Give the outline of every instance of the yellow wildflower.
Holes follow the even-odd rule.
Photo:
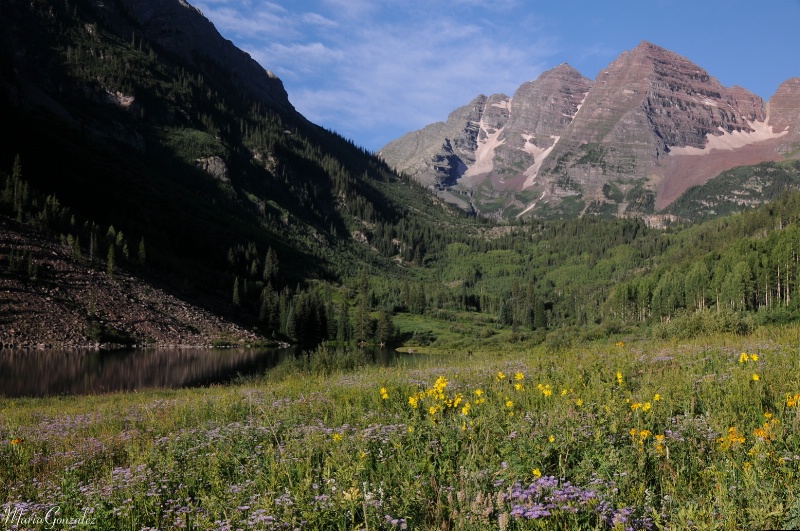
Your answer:
[[[514,407],[514,403],[511,399],[507,400],[505,405],[509,408],[513,408]]]
[[[638,442],[638,444],[642,445],[646,439],[652,435],[652,431],[644,429],[646,430],[637,431],[635,428],[631,428],[630,433],[632,439]]]
[[[748,357],[749,358],[747,353],[742,352],[740,355],[739,359],[739,363],[745,363],[748,361]]]
[[[653,401],[660,401],[662,400],[662,396],[658,393],[656,393],[653,398]]]
[[[515,390],[520,391],[524,391],[524,385],[521,383],[518,382],[514,384]]]
[[[436,406],[431,406],[429,409],[429,413],[431,416],[435,416],[438,411],[438,407]]]
[[[497,376],[496,374],[496,378],[499,382],[500,381],[506,378],[505,374],[502,371],[498,371]]]
[[[518,381],[520,381],[524,379],[524,376],[522,372],[517,372],[515,375],[515,379]]]
[[[471,407],[470,402],[466,402],[462,408],[462,414],[466,416],[467,414],[468,416]]]
[[[483,391],[480,389],[476,389],[474,392],[475,395],[479,397],[482,395],[483,395]]]
[[[619,385],[623,385],[624,381],[622,373],[618,371],[616,375],[617,379]]]
[[[561,396],[566,396],[568,392],[566,389],[562,389],[561,394]]]
[[[769,442],[774,439],[775,435],[773,431],[774,427],[780,424],[780,420],[776,418],[770,418],[773,416],[769,414],[764,415],[769,415],[766,422],[764,422],[763,427],[756,428],[753,433],[758,438],[764,441]]]
[[[790,395],[792,394],[787,393],[787,407],[797,407],[800,402],[800,394]]]
[[[456,408],[460,405],[463,400],[463,397],[459,392],[453,400],[452,406],[450,407]]]
[[[759,356],[757,354],[754,354],[750,355],[750,360],[754,362],[758,361],[759,360]]]
[[[664,454],[665,450],[664,445],[665,435],[661,434],[659,435],[655,435],[655,448],[658,454]]]
[[[647,402],[643,404],[642,409],[645,412],[649,411],[651,408],[652,407],[650,402]]]
[[[555,441],[555,437],[552,435],[550,435],[548,439],[550,443],[554,443]]]
[[[542,473],[539,468],[535,468],[533,471],[533,476],[538,479],[539,478],[542,476]]]
[[[411,396],[408,398],[408,402],[414,409],[418,408],[418,398],[415,396]]]
[[[388,390],[384,387],[383,386],[380,390],[380,394],[382,399],[385,400],[389,399]]]
[[[22,444],[23,440],[22,438],[15,438],[11,440],[11,444],[13,445],[17,445]]]
[[[759,375],[755,373],[753,373],[752,378],[755,381],[759,381],[760,379]]]
[[[744,435],[735,427],[733,426],[729,428],[727,436],[723,437],[717,439],[721,450],[726,450],[730,448],[735,445],[742,444],[746,441]]]
[[[634,411],[642,407],[642,404],[638,402],[635,402],[629,407]]]
[[[332,437],[334,441],[338,442],[342,440],[342,435],[338,433],[334,433]]]
[[[584,404],[583,400],[579,398],[576,401],[576,405],[580,407],[581,406]]]
[[[408,433],[413,433],[414,431],[414,427],[412,426],[408,426]]]

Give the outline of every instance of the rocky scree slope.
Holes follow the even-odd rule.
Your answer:
[[[59,244],[26,226],[9,219],[0,217],[0,347],[12,348],[63,347],[96,347],[106,343],[122,343],[143,346],[209,346],[223,342],[238,345],[260,342],[259,336],[205,309],[182,300],[122,269],[109,273],[84,259],[76,260],[72,254],[72,249]],[[26,257],[21,271],[11,271],[10,256]]]

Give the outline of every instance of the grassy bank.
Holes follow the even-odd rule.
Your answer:
[[[0,484],[2,517],[7,528],[66,527],[108,529],[184,528],[189,529],[654,529],[667,528],[730,529],[797,528],[800,524],[800,377],[797,328],[763,330],[747,338],[721,337],[685,343],[602,342],[559,351],[477,352],[471,356],[438,356],[410,367],[293,373],[279,368],[264,377],[224,387],[80,397],[0,401]]]

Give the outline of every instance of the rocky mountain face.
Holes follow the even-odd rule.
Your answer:
[[[245,52],[239,49],[230,41],[222,37],[213,25],[199,10],[183,0],[172,1],[154,0],[121,0],[115,9],[115,2],[97,2],[97,17],[109,23],[130,27],[131,18],[142,34],[140,36],[181,57],[196,69],[209,75],[224,75],[233,77],[233,82],[249,93],[259,95],[263,102],[287,110],[293,110],[281,80],[268,70],[264,69]]]
[[[650,215],[669,204],[687,190],[733,167],[798,156],[798,116],[800,79],[788,80],[768,103],[741,87],[724,88],[713,76],[684,57],[644,41],[633,50],[624,53],[592,82],[565,64],[542,74],[536,81],[523,84],[511,99],[504,96],[480,97],[469,106],[473,113],[455,111],[445,124],[437,124],[394,141],[379,152],[388,163],[428,184],[437,184],[445,198],[470,197],[472,207],[485,214],[507,216],[530,214],[544,217]],[[475,139],[459,143],[460,150],[451,150],[455,139]],[[435,162],[446,158],[446,166]]]
[[[800,142],[800,77],[796,77],[783,82],[778,88],[776,92],[770,99],[768,106],[769,123],[773,131],[780,133],[786,133],[781,139],[778,151],[788,156],[795,156]]]

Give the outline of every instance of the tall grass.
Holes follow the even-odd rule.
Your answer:
[[[748,338],[722,337],[687,342],[593,343],[549,353],[544,347],[518,353],[484,352],[404,367],[339,370],[325,359],[300,363],[233,386],[87,397],[0,401],[0,515],[8,528],[48,528],[47,515],[62,527],[109,529],[647,529],[747,529],[800,527],[800,379],[797,328],[762,330]]]

